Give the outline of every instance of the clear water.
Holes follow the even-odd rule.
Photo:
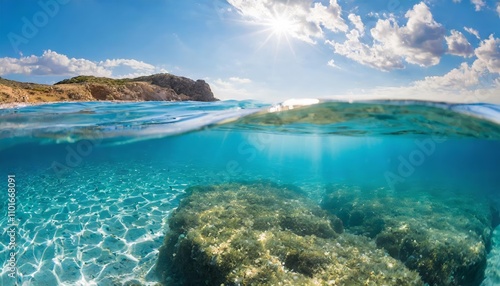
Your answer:
[[[0,174],[2,215],[0,222],[2,232],[0,244],[0,285],[122,285],[126,283],[141,285],[155,285],[159,280],[154,271],[159,249],[168,230],[168,217],[178,205],[184,191],[188,186],[221,184],[228,182],[267,180],[280,184],[292,184],[302,189],[310,199],[320,205],[329,186],[336,186],[361,197],[368,203],[377,190],[417,205],[423,201],[421,195],[431,194],[437,201],[429,204],[446,205],[446,211],[422,214],[420,207],[385,206],[399,210],[394,219],[431,220],[453,220],[453,215],[464,215],[463,202],[472,197],[474,202],[482,201],[485,209],[468,209],[467,217],[475,216],[475,211],[488,213],[490,231],[496,226],[494,211],[500,204],[500,106],[486,104],[456,105],[421,102],[325,102],[303,107],[289,105],[271,106],[250,101],[227,101],[212,103],[183,102],[179,103],[152,102],[144,103],[65,103],[0,109]],[[489,252],[483,285],[500,285],[498,230],[489,241],[492,246],[480,251]],[[15,175],[15,214],[9,216],[8,175]],[[8,265],[11,251],[15,252],[16,272],[13,276]],[[15,233],[15,245],[11,250],[9,233]],[[346,232],[356,234],[356,229],[345,225]],[[443,204],[443,196],[457,198]],[[12,216],[18,224],[12,228]]]

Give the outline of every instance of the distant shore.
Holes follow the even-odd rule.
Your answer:
[[[208,84],[202,80],[196,80],[164,73],[130,79],[114,79],[90,76],[78,76],[58,82],[53,85],[21,82],[0,78],[0,108],[15,107],[34,104],[56,102],[78,102],[101,101],[135,102],[150,101],[217,101]]]

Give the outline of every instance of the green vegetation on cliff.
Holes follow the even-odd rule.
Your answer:
[[[91,83],[95,83],[111,85],[122,85],[128,82],[134,81],[131,79],[115,79],[103,77],[87,76],[81,75],[83,76],[78,76],[68,79],[63,80],[56,83],[55,84],[55,85],[64,84],[76,84]]]

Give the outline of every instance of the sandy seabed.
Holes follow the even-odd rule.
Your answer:
[[[177,181],[174,174],[165,175],[157,170],[151,170],[146,166],[137,166],[133,169],[115,164],[107,166],[88,166],[74,171],[61,179],[43,174],[15,174],[18,181],[18,201],[16,217],[19,221],[17,244],[17,261],[18,273],[17,282],[8,276],[7,268],[3,267],[0,276],[0,285],[121,285],[125,283],[140,283],[144,285],[155,285],[157,280],[154,274],[154,267],[166,230],[166,219],[178,202],[175,202],[176,196],[185,189],[186,185]],[[0,244],[0,264],[3,265],[10,252],[4,240]],[[7,216],[0,219],[0,224],[4,230],[3,237],[7,237]]]

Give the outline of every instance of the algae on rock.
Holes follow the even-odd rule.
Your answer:
[[[336,216],[330,215],[294,188],[280,186],[269,183],[239,184],[235,183],[204,187],[192,187],[187,190],[187,195],[169,218],[169,231],[161,248],[156,271],[164,284],[171,285],[424,285],[418,274],[407,269],[402,263],[387,255],[365,237],[342,233],[342,224]]]
[[[389,255],[403,262],[408,268],[418,271],[425,282],[432,286],[471,285],[480,285],[486,264],[486,255],[491,242],[491,214],[487,201],[461,194],[438,191],[433,192],[417,190],[395,193],[382,189],[375,190],[369,193],[350,186],[335,185],[328,188],[322,203],[323,208],[341,219],[348,232],[373,238],[378,247],[385,249]]]

